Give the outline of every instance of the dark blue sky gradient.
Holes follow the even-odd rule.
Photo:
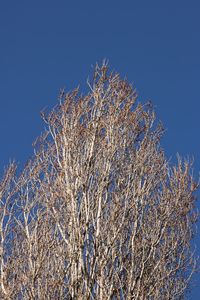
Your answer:
[[[52,108],[57,102],[58,90],[64,87],[68,90],[72,90],[80,83],[81,89],[85,90],[87,76],[91,74],[91,66],[105,58],[109,59],[111,67],[127,78],[137,89],[140,101],[150,100],[154,103],[158,118],[162,120],[166,130],[162,143],[168,157],[174,161],[177,152],[184,156],[193,156],[195,160],[194,167],[196,177],[200,169],[200,140],[199,136],[200,124],[200,1],[122,1],[112,0],[90,1],[46,0],[22,1],[0,0],[0,131],[1,137],[0,160],[1,171],[9,160],[14,158],[22,165],[32,153],[32,143],[43,128],[39,113],[44,107]],[[200,299],[200,276],[195,277],[198,287],[194,288],[190,299]],[[200,240],[198,232],[197,243],[200,256]]]

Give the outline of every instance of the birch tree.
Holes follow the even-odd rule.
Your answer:
[[[14,163],[10,165],[0,185],[0,248],[1,252],[0,263],[0,299],[99,299],[183,299],[188,289],[191,277],[196,268],[196,258],[190,244],[194,234],[197,215],[195,207],[195,195],[198,185],[193,179],[190,161],[179,158],[176,165],[171,165],[166,158],[165,153],[159,143],[164,129],[156,120],[152,105],[138,103],[135,89],[125,80],[121,79],[119,75],[109,71],[107,64],[96,66],[92,80],[88,82],[88,94],[81,95],[78,88],[71,92],[61,91],[58,105],[49,113],[43,112],[42,117],[45,124],[45,131],[34,144],[34,154],[20,174],[16,176]]]

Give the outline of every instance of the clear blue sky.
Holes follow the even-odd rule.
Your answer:
[[[59,89],[65,86],[68,91],[80,84],[84,90],[87,76],[91,73],[91,66],[105,58],[109,59],[111,67],[134,83],[139,93],[139,100],[143,102],[150,99],[154,104],[158,116],[163,122],[167,130],[162,142],[168,156],[174,158],[177,152],[184,156],[193,156],[195,160],[194,166],[196,176],[200,168],[200,120],[199,116],[200,112],[200,1],[133,1],[103,0],[99,1],[39,0],[29,1],[17,0],[0,0],[0,132],[1,136],[0,159],[0,165],[1,169],[6,165],[10,158],[14,158],[22,164],[32,153],[31,143],[42,130],[43,126],[38,113],[46,106],[50,108],[56,104]],[[200,287],[194,289],[190,299],[200,299]],[[200,275],[196,276],[196,283],[200,285]],[[200,249],[200,240],[198,232],[197,244]]]

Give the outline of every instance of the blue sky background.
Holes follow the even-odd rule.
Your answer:
[[[200,141],[199,137],[200,123],[200,1],[133,1],[103,0],[99,1],[39,0],[30,1],[16,0],[0,0],[0,147],[0,167],[2,171],[9,160],[14,158],[22,165],[32,153],[32,143],[44,128],[38,113],[45,107],[51,108],[56,104],[59,89],[65,86],[67,90],[73,89],[80,83],[82,89],[85,89],[87,76],[91,73],[93,65],[105,58],[109,59],[111,67],[134,84],[137,89],[140,101],[150,100],[154,103],[158,118],[162,120],[166,129],[162,143],[168,157],[172,157],[173,162],[177,152],[184,156],[193,156],[195,160],[194,167],[194,172],[197,177],[200,169]],[[190,299],[200,299],[200,274],[194,278],[198,287],[193,288]],[[198,252],[200,256],[200,238],[198,233],[197,240]]]

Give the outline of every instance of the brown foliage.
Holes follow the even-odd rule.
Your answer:
[[[179,299],[183,297],[195,267],[195,260],[190,245],[196,219],[196,214],[194,208],[196,184],[191,176],[190,163],[179,158],[177,166],[170,166],[159,143],[163,128],[155,123],[155,115],[150,104],[142,105],[136,101],[137,96],[135,91],[127,81],[121,80],[118,74],[108,73],[107,64],[95,68],[93,81],[89,85],[90,90],[87,96],[79,96],[79,89],[67,94],[62,90],[59,105],[48,114],[41,113],[46,125],[46,131],[36,142],[34,156],[26,165],[20,176],[16,177],[14,163],[9,167],[0,185],[1,202],[0,207],[0,248],[1,252],[0,265],[0,299],[163,299]]]

